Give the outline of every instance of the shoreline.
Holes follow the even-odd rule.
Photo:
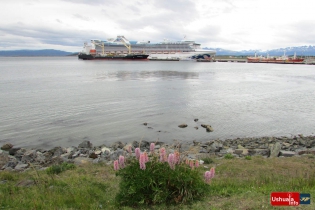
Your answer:
[[[211,140],[204,142],[200,142],[195,140],[187,142],[182,142],[175,139],[172,143],[168,143],[153,141],[136,141],[125,143],[118,141],[113,143],[109,146],[104,144],[99,146],[95,146],[89,141],[84,141],[77,146],[63,147],[58,146],[48,150],[37,148],[36,149],[15,147],[11,143],[2,144],[0,151],[0,170],[9,171],[22,171],[29,170],[31,165],[40,170],[43,170],[52,165],[66,162],[78,164],[87,163],[99,163],[103,162],[109,164],[118,159],[119,155],[126,155],[130,145],[133,153],[135,148],[140,146],[141,151],[149,151],[150,143],[155,143],[155,149],[157,153],[161,147],[165,147],[168,152],[173,152],[177,149],[182,154],[182,158],[203,160],[201,158],[209,157],[222,158],[227,155],[237,158],[241,158],[249,156],[262,156],[266,158],[275,157],[288,157],[304,155],[315,155],[315,135],[304,136],[301,134],[289,137],[284,136],[280,137],[263,137],[239,138],[220,140]]]

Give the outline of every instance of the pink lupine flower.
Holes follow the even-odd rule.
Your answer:
[[[145,162],[146,164],[149,160],[147,152],[142,153],[144,154],[145,158]]]
[[[160,162],[165,162],[166,160],[166,152],[164,147],[163,146],[160,150]]]
[[[204,175],[205,181],[206,183],[210,183],[211,180],[214,176],[215,172],[215,168],[213,167],[209,170],[211,171],[206,171]]]
[[[191,159],[189,165],[192,170],[194,167],[194,161],[192,160]]]
[[[170,166],[170,168],[174,170],[175,168],[175,155],[173,154],[169,154],[168,158],[168,162]]]
[[[185,164],[189,165],[189,159],[186,159]]]
[[[131,155],[132,151],[132,146],[130,144],[127,150],[130,155]]]
[[[174,162],[175,164],[179,164],[180,160],[180,153],[177,151],[175,151],[174,156]]]
[[[145,160],[145,155],[143,152],[140,156],[139,160],[140,168],[140,169],[145,170],[146,169]]]
[[[124,168],[125,166],[125,160],[124,156],[120,155],[119,158],[119,162],[118,160],[120,168]]]
[[[150,151],[152,155],[154,152],[155,147],[155,143],[151,143],[150,146]]]
[[[136,158],[139,159],[140,157],[140,152],[141,154],[140,148],[136,148],[135,151]]]
[[[215,173],[215,168],[213,166],[210,170],[210,179],[212,179],[214,177]]]
[[[114,163],[114,169],[115,171],[119,170],[119,164],[118,160],[115,160]]]
[[[196,160],[195,165],[196,168],[200,167],[199,166],[199,162],[200,161]]]
[[[211,176],[210,171],[206,171],[204,175],[204,178],[206,183],[210,183]]]

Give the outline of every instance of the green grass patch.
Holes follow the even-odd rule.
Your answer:
[[[216,166],[216,174],[210,184],[210,190],[202,200],[198,200],[189,205],[183,204],[168,205],[164,203],[141,208],[142,209],[161,209],[192,210],[211,209],[215,210],[242,209],[252,210],[257,209],[286,209],[284,208],[270,206],[270,193],[277,191],[293,191],[311,194],[311,205],[301,205],[293,209],[306,209],[311,210],[315,209],[315,203],[314,199],[315,191],[315,163],[314,159],[307,156],[286,158],[267,158],[252,156],[252,160],[249,161],[243,158],[225,159],[216,159],[214,164],[201,165],[198,176],[202,176],[205,170],[209,170],[211,166]],[[121,209],[123,210],[140,209],[136,207],[131,207],[117,206],[114,199],[119,192],[119,186],[122,180],[121,176],[116,176],[111,165],[101,164],[86,164],[75,168],[71,170],[67,170],[53,176],[48,175],[46,171],[38,171],[30,170],[22,173],[14,172],[0,171],[0,209]],[[35,180],[35,184],[27,187],[15,186],[23,180]],[[207,169],[202,167],[207,165]],[[182,181],[178,179],[178,184]]]

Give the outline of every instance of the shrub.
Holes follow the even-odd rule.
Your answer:
[[[227,154],[223,157],[226,159],[233,159],[235,157],[230,153]]]
[[[62,172],[67,170],[74,169],[75,167],[75,165],[71,163],[67,163],[63,162],[62,164],[57,165],[53,165],[49,167],[46,171],[46,173],[50,175],[54,174],[58,174]]]
[[[245,156],[246,161],[247,160],[251,160],[253,158],[250,156]]]
[[[129,159],[125,167],[117,171],[116,175],[121,177],[121,180],[118,193],[116,196],[116,204],[121,205],[132,206],[158,204],[166,204],[189,203],[196,200],[201,200],[205,194],[209,192],[210,188],[209,181],[214,175],[214,168],[205,177],[204,181],[201,175],[202,168],[197,168],[199,164],[191,164],[197,162],[191,160],[184,163],[179,160],[179,153],[170,154],[167,159],[165,154],[165,150],[163,147],[159,157],[152,155],[146,158],[145,152],[140,155],[139,160],[137,157]]]
[[[202,159],[204,162],[204,164],[209,164],[214,163],[214,160],[213,159],[209,157],[206,157]]]

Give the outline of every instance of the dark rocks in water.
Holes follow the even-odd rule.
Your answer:
[[[196,122],[199,120],[197,118],[193,120]]]
[[[198,126],[193,127],[197,130],[198,130]]]
[[[1,149],[7,151],[8,151],[14,146],[12,144],[8,143],[3,145],[2,145]]]
[[[148,123],[144,122],[146,123],[143,123],[143,125],[147,126]]]
[[[202,127],[207,129],[205,130],[208,132],[212,132],[215,130],[210,126],[212,125],[201,124]]]
[[[148,127],[148,129],[154,129],[152,127]]]
[[[185,124],[181,124],[177,126],[180,128],[185,128],[189,125]]]
[[[93,146],[91,142],[86,140],[84,141],[83,142],[79,144],[78,148],[92,148]]]

